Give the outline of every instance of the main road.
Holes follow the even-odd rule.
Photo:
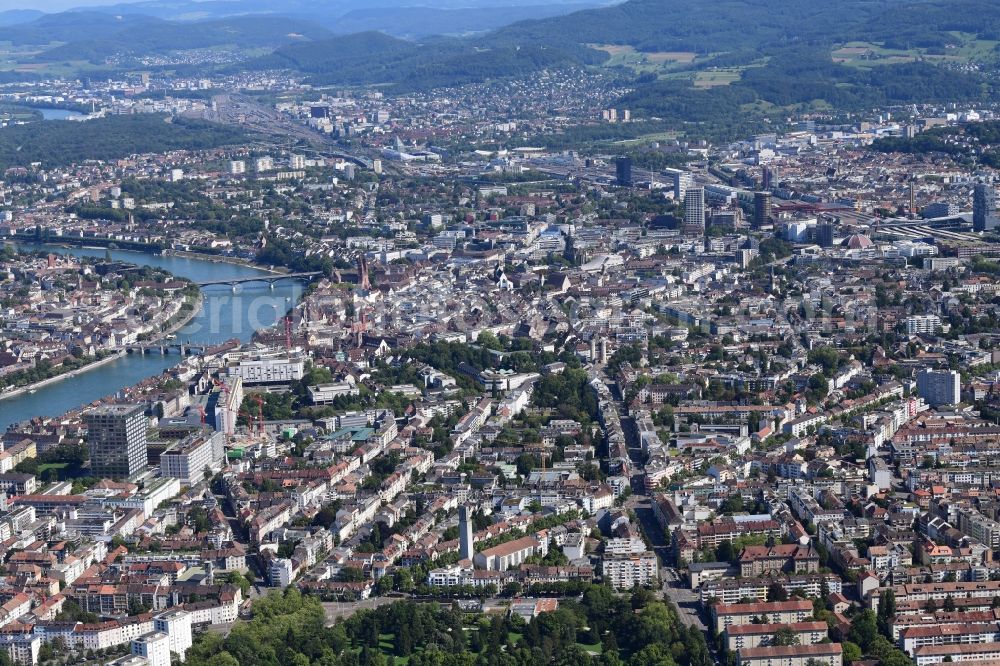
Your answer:
[[[626,507],[633,511],[642,530],[660,561],[660,574],[663,596],[677,608],[680,620],[687,626],[693,626],[706,633],[708,627],[703,620],[700,610],[700,598],[698,594],[687,587],[683,579],[674,567],[670,535],[666,534],[655,517],[653,509],[653,498],[645,493],[643,474],[644,461],[637,429],[632,418],[624,414],[624,406],[618,394],[615,404],[618,410],[630,458],[636,471],[631,479],[632,494],[626,502]]]

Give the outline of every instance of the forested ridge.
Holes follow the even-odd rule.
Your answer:
[[[87,160],[111,160],[145,152],[166,152],[180,149],[201,150],[239,143],[247,138],[248,133],[239,128],[199,120],[175,118],[168,122],[162,114],[137,114],[133,115],[115,115],[84,122],[68,121],[53,121],[11,126],[0,129],[0,170],[16,166],[27,166],[37,161],[50,168]]]

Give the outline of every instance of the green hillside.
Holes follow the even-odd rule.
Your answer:
[[[37,161],[48,168],[90,159],[107,161],[147,152],[163,152],[182,149],[206,149],[238,143],[246,139],[248,134],[239,128],[203,121],[179,119],[167,123],[163,115],[140,114],[115,116],[83,122],[67,121],[51,121],[12,126],[0,129],[0,171],[15,166],[27,166]]]

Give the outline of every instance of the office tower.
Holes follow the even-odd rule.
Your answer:
[[[761,227],[770,223],[772,216],[772,201],[770,192],[754,192],[754,223],[757,228]]]
[[[829,223],[818,224],[816,230],[816,242],[822,247],[832,247],[834,243],[834,232],[835,226]]]
[[[705,224],[705,193],[704,188],[698,187],[692,187],[687,190],[684,199],[684,221],[686,225],[692,225],[704,228]]]
[[[458,507],[459,521],[460,553],[460,559],[472,560],[474,556],[473,529],[469,507],[463,505]]]
[[[926,401],[930,406],[935,407],[942,405],[955,405],[961,401],[961,377],[959,372],[946,370],[940,371],[925,369],[917,373],[917,387],[918,395]]]
[[[693,187],[693,179],[690,173],[677,171],[673,175],[674,200],[679,203],[683,202],[688,188]]]
[[[148,423],[144,405],[116,404],[98,407],[87,413],[84,418],[87,429],[92,471],[94,476],[112,478],[129,478],[143,470],[147,462],[147,429]]]
[[[618,186],[630,187],[632,184],[632,163],[631,158],[624,156],[616,158],[616,174]]]
[[[1000,223],[996,213],[996,193],[991,184],[979,183],[975,185],[973,197],[973,230],[979,232],[995,229]]]
[[[767,166],[764,166],[762,172],[762,188],[765,190],[770,190],[774,183],[773,180],[773,172],[771,168]]]

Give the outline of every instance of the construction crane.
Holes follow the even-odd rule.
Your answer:
[[[238,414],[246,419],[248,431],[252,434],[254,430],[255,422],[258,436],[263,434],[263,420],[259,411],[257,415],[246,411],[240,411]]]

